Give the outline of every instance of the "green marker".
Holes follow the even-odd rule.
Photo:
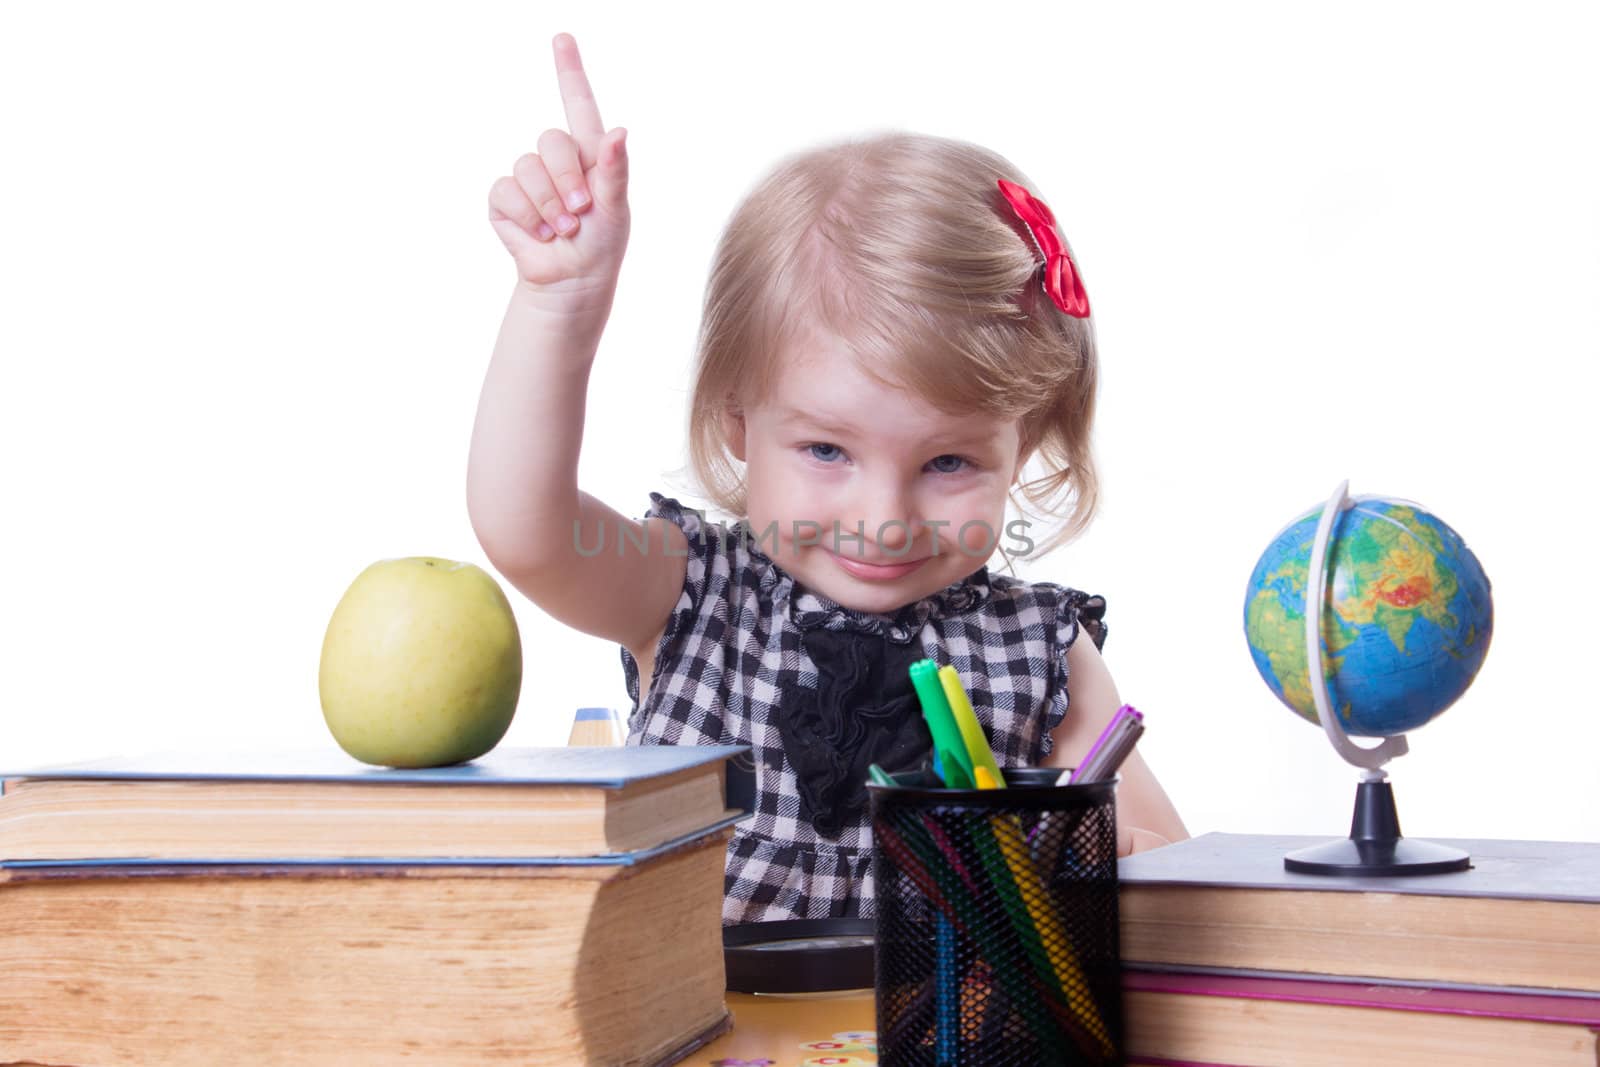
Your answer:
[[[945,784],[948,788],[971,789],[976,786],[972,760],[967,750],[945,695],[936,664],[931,658],[914,662],[909,669],[911,679],[921,705],[938,757]]]
[[[896,782],[879,764],[871,763],[868,769],[869,780],[874,784],[881,786],[895,786]]]

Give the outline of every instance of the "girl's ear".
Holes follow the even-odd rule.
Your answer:
[[[723,428],[723,435],[734,458],[740,462],[746,462],[746,424],[742,410],[731,405],[722,412]]]

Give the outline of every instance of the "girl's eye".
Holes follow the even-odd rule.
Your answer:
[[[826,463],[830,463],[842,456],[842,451],[835,445],[823,443],[809,445],[808,450],[812,457]]]
[[[939,473],[951,474],[960,471],[967,461],[963,457],[951,454],[946,454],[937,457],[930,461],[929,466]]]

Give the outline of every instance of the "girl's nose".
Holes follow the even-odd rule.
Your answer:
[[[879,526],[878,539],[881,550],[888,553],[903,551],[910,541],[909,517],[897,516],[892,519],[887,519]]]
[[[867,556],[905,554],[914,539],[919,525],[911,497],[897,487],[882,487],[872,494],[863,510],[869,516],[866,522],[867,544],[864,551]]]

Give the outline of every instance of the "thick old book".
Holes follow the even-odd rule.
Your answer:
[[[0,774],[0,863],[318,861],[365,862],[526,859],[599,862],[629,860],[741,815],[726,803],[726,762],[741,746],[662,746],[498,749],[470,763],[449,767],[401,770],[366,766],[331,747],[324,750],[243,755],[158,755]]]
[[[728,826],[744,814],[725,805],[726,762],[747,747],[502,750],[464,767],[392,772],[346,763],[336,755],[232,759],[167,757],[7,775],[0,814],[0,1063],[212,1066],[223,1063],[476,1065],[487,1062],[647,1065],[673,1063],[728,1028],[720,917]]]
[[[1382,1064],[1386,1067],[1497,1067],[1593,1067],[1600,1059],[1600,997],[1479,991],[1409,985],[1128,971],[1124,976],[1125,1045],[1129,1063],[1154,1067],[1345,1067],[1354,1064]]]
[[[71,1064],[98,1067],[215,1067],[219,1064],[294,1064],[298,1067],[474,1067],[486,1063],[643,1066],[672,1063],[727,1029],[720,913],[727,828],[631,864],[359,865],[61,865],[0,868],[0,1063]]]
[[[1458,985],[1550,989],[1600,993],[1600,843],[1442,840],[1471,854],[1472,869],[1458,873],[1399,877],[1341,877],[1298,874],[1283,869],[1283,853],[1318,842],[1317,838],[1212,833],[1119,860],[1121,947],[1123,962],[1133,968],[1310,973]]]

